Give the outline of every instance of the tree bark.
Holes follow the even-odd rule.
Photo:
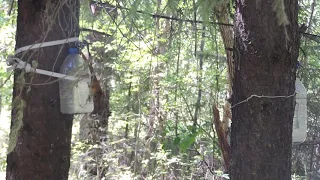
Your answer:
[[[19,110],[20,104],[13,102],[11,133],[13,133],[12,128],[15,123],[22,120],[23,124],[18,134],[15,148],[7,155],[7,180],[13,180],[24,179],[41,180],[45,179],[60,180],[68,179],[68,174],[70,163],[71,138],[72,122],[73,116],[60,113],[59,88],[56,78],[30,73],[24,75],[25,85],[18,78],[22,71],[16,70],[14,77],[13,99],[19,99],[25,102],[25,108]],[[64,39],[68,37],[78,37],[78,33],[79,1],[67,0],[63,1],[47,0],[39,0],[35,1],[27,0],[18,0],[18,12],[16,42],[16,48],[18,48],[36,43],[58,40]],[[68,54],[69,44],[65,44],[30,50],[22,53],[18,55],[22,60],[31,63],[31,59],[37,61],[37,68],[52,71],[59,72],[60,66]],[[14,139],[9,140],[14,142]]]
[[[234,38],[233,31],[232,27],[224,25],[226,24],[230,24],[228,7],[230,3],[222,3],[222,4],[214,8],[217,20],[219,24],[219,28],[226,54],[227,60],[228,75],[229,87],[228,92],[230,96],[232,93],[232,80],[234,77],[234,64],[233,53],[232,49],[234,44]]]
[[[294,97],[295,89],[296,67],[298,55],[298,46],[299,44],[297,18],[298,8],[298,2],[290,0],[282,0],[289,23],[287,25],[279,23],[281,19],[277,18],[279,9],[274,7],[275,1],[236,0],[235,34],[235,56],[232,104],[231,151],[231,179],[235,180],[287,180],[291,179],[291,162],[292,128],[295,101]]]
[[[226,135],[227,137],[227,135],[223,129],[223,124],[220,120],[220,114],[217,105],[214,105],[213,108],[214,119],[213,120],[216,131],[219,144],[222,154],[222,156],[224,163],[225,172],[228,172],[230,164],[230,146],[228,143]]]
[[[228,96],[231,97],[232,93],[232,85],[233,87],[232,81],[234,77],[234,64],[233,51],[232,49],[234,45],[234,36],[232,27],[228,26],[225,26],[225,24],[231,24],[229,19],[230,15],[228,9],[230,3],[221,3],[220,5],[214,8],[215,13],[217,20],[219,24],[219,30],[222,38],[227,60],[228,78],[229,87],[228,88]],[[219,119],[219,121],[215,120],[221,117],[215,117],[219,110],[214,106],[214,120],[215,128],[217,133],[219,144],[222,154],[224,161],[225,173],[229,173],[230,161],[230,147],[228,138],[230,134],[229,133],[231,114],[230,103],[227,99],[223,108],[224,109],[223,113],[222,124]]]

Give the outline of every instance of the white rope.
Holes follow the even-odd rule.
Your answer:
[[[246,99],[235,104],[236,105],[231,106],[231,109],[243,103],[247,102],[254,97],[259,98],[275,99],[278,98],[287,98],[294,97],[296,94],[296,92],[291,95],[285,96],[272,96],[256,95],[252,95]]]
[[[7,68],[7,72],[11,71],[17,68],[25,70],[26,73],[32,72],[36,73],[53,77],[56,77],[61,79],[65,79],[69,80],[74,81],[80,80],[80,78],[59,73],[44,70],[40,69],[33,68],[29,63],[25,62],[18,58],[14,57],[9,57],[7,60],[7,64],[12,66]],[[52,46],[59,45],[67,43],[79,41],[79,37],[72,37],[74,38],[69,38],[61,40],[52,41],[39,43],[26,46],[20,48],[15,51],[15,55],[28,50],[39,48]],[[81,79],[81,81],[86,81],[90,82],[90,78],[83,78],[85,79]]]
[[[72,37],[74,38],[69,38],[61,40],[52,41],[39,43],[26,46],[20,48],[15,51],[15,55],[16,55],[24,51],[33,49],[45,47],[58,45],[67,43],[79,41],[79,38],[77,37]]]
[[[7,69],[7,72],[17,68],[20,69],[24,69],[26,73],[32,72],[36,73],[53,77],[56,77],[61,79],[65,79],[73,81],[81,80],[82,81],[86,81],[90,82],[90,79],[88,78],[83,78],[71,76],[59,73],[48,71],[40,69],[33,68],[30,64],[23,61],[18,58],[9,58],[7,61],[8,64],[13,65]]]

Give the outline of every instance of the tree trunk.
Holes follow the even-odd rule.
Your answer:
[[[287,180],[291,179],[291,156],[293,115],[295,103],[294,95],[295,89],[296,66],[298,55],[298,44],[299,46],[297,20],[298,6],[297,1],[287,0],[262,1],[248,0],[237,0],[236,6],[235,37],[235,62],[234,66],[235,70],[233,85],[232,110],[231,145],[231,179],[242,180]],[[284,7],[286,16],[281,11]]]
[[[218,23],[220,23],[219,28],[225,50],[226,55],[227,59],[228,79],[229,86],[228,91],[229,98],[232,94],[232,81],[234,77],[234,64],[233,53],[232,49],[234,45],[234,38],[232,26],[227,26],[224,24],[231,24],[229,19],[230,15],[228,9],[230,3],[221,3],[219,6],[215,7],[215,13]],[[220,119],[221,118],[215,114],[219,114],[217,107],[213,107],[214,115],[214,123],[220,147],[224,161],[225,169],[224,168],[225,173],[229,173],[230,161],[230,146],[228,142],[230,124],[231,114],[230,103],[227,99],[223,108],[224,109],[223,114],[222,123],[216,119]]]
[[[70,164],[71,136],[72,122],[73,116],[60,113],[59,92],[59,87],[56,78],[30,73],[21,77],[22,71],[17,70],[14,75],[13,102],[11,135],[15,134],[13,126],[20,122],[24,122],[16,137],[9,140],[15,144],[14,150],[7,155],[7,179],[11,180],[26,179],[41,180],[45,179],[60,180],[68,179],[68,173]],[[67,0],[63,1],[45,0],[32,1],[30,0],[18,0],[18,7],[17,31],[16,40],[16,48],[18,48],[36,43],[65,39],[66,37],[78,37],[78,25],[79,1]],[[64,44],[31,50],[21,53],[21,59],[30,63],[33,60],[37,61],[37,68],[58,72],[61,64],[68,54],[68,50],[69,44]],[[25,103],[25,108],[21,105]],[[18,99],[20,103],[16,103]]]
[[[228,77],[229,87],[228,92],[230,96],[232,93],[231,89],[232,87],[232,80],[234,77],[234,65],[233,52],[232,50],[234,43],[232,26],[227,26],[224,24],[230,24],[229,17],[229,13],[228,9],[229,3],[223,3],[215,8],[215,13],[218,23],[220,23],[219,28],[226,54],[227,59]]]

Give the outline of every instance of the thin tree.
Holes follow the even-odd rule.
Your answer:
[[[70,151],[71,133],[73,116],[60,113],[59,92],[59,87],[56,78],[30,73],[25,73],[20,70],[15,70],[14,77],[13,100],[12,121],[11,126],[9,152],[7,159],[7,174],[6,178],[11,180],[24,179],[42,180],[44,179],[61,180],[68,179],[68,174],[70,163]],[[19,48],[37,43],[59,40],[78,36],[79,1],[69,0],[48,0],[28,1],[18,0],[18,7],[17,28],[16,39],[16,48]],[[68,56],[68,48],[74,44],[64,44],[24,51],[17,56],[22,60],[31,63],[38,68],[58,72],[63,61]]]
[[[299,41],[297,20],[298,10],[298,0],[284,0],[262,1],[250,0],[236,0],[235,28],[235,48],[233,92],[232,103],[231,150],[231,158],[230,171],[231,179],[238,180],[287,180],[291,179],[291,158],[292,136],[292,129],[295,101],[295,90],[296,68]]]

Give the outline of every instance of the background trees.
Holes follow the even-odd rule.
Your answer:
[[[234,11],[233,4],[224,4],[219,1],[160,1],[124,1],[102,1],[92,2],[82,1],[80,14],[81,38],[89,42],[92,64],[99,84],[103,93],[109,92],[110,100],[107,95],[96,99],[103,105],[109,104],[111,116],[109,118],[107,107],[103,107],[100,113],[96,112],[85,116],[77,115],[74,121],[70,178],[89,179],[96,177],[109,179],[123,177],[131,177],[160,179],[164,178],[193,179],[221,177],[225,169],[218,143],[216,132],[213,126],[213,105],[218,104],[218,109],[222,117],[223,113],[222,108],[229,97],[228,72],[227,62],[232,56],[229,51],[233,50],[222,37],[227,37],[219,33],[232,30]],[[318,49],[317,36],[301,35],[301,55],[298,59],[302,64],[298,70],[298,76],[302,79],[309,91],[309,112],[310,128],[308,136],[308,143],[294,145],[293,162],[293,174],[305,175],[309,172],[316,176],[317,129],[318,86],[319,74]],[[301,8],[299,16],[299,24],[306,23],[308,30],[304,33],[315,34],[320,34],[317,28],[319,13],[317,5],[312,6],[312,1],[298,1]],[[154,131],[148,135],[150,128],[151,103],[156,98],[162,109],[154,108],[163,121],[155,120],[152,126]],[[15,23],[8,23],[10,19],[14,19],[14,7],[10,17],[4,11],[1,32],[6,34]],[[8,82],[1,89],[2,103],[7,106],[10,99],[8,91],[10,83]],[[3,60],[13,51],[12,41],[2,46],[1,54]],[[2,7],[6,10],[10,9],[10,4],[3,2]],[[228,16],[221,18],[220,12],[229,12]],[[159,53],[159,46],[164,46],[167,50]],[[3,73],[1,78],[4,82],[8,74]],[[157,93],[152,93],[155,87],[159,87]],[[149,151],[149,143],[152,143],[153,150]],[[146,158],[146,152],[150,152],[150,158]],[[101,113],[107,113],[102,119]],[[85,47],[83,51],[86,55],[87,51]],[[4,64],[0,72],[4,72]],[[161,127],[162,131],[155,133]],[[280,28],[278,33],[284,32]],[[94,13],[90,12],[93,7]]]

